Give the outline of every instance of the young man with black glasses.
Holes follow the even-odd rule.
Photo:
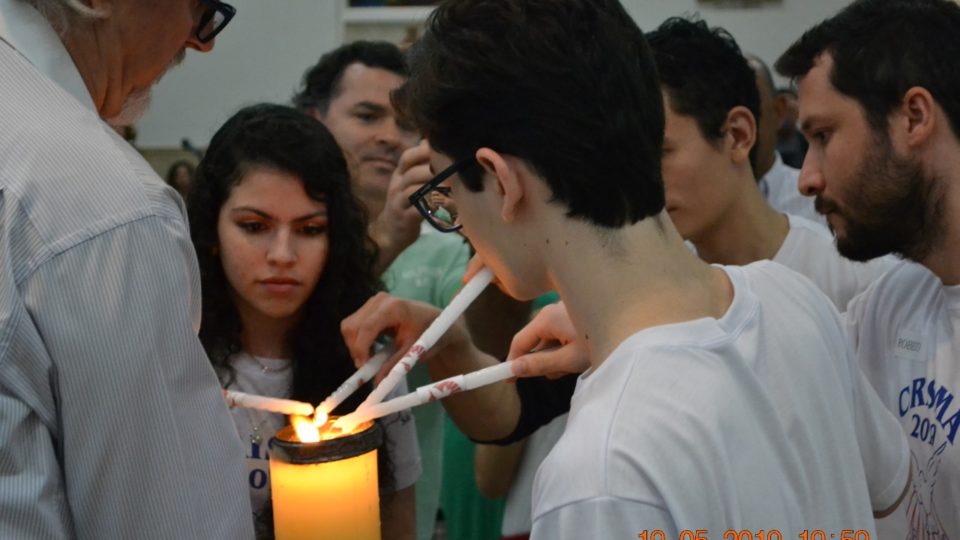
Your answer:
[[[532,538],[641,538],[661,531],[670,539],[684,530],[704,530],[715,536],[730,528],[774,531],[793,536],[812,526],[838,535],[846,528],[873,532],[872,499],[881,511],[896,503],[906,481],[905,444],[894,419],[881,408],[848,354],[838,314],[811,283],[779,265],[765,261],[742,267],[709,267],[688,250],[666,212],[660,169],[664,116],[655,65],[643,35],[616,0],[464,1],[443,3],[429,20],[427,33],[413,51],[410,80],[395,97],[432,144],[431,163],[435,171],[446,171],[457,223],[509,294],[525,300],[552,289],[561,293],[575,338],[588,350],[589,371],[578,380],[565,433],[541,467],[534,488]],[[482,393],[453,396],[444,404],[454,419],[466,426],[516,422],[515,399],[503,386]],[[379,297],[365,314],[344,324],[347,338],[359,350],[372,328],[404,328],[389,313],[390,303]],[[430,361],[431,374],[438,377],[462,369],[475,352],[456,329]],[[879,444],[887,451],[864,454],[860,448]],[[889,472],[867,481],[865,468]],[[513,416],[503,420],[483,415],[502,410]],[[507,403],[484,401],[498,391]]]

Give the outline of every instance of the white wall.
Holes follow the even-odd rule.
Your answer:
[[[186,61],[167,75],[155,88],[153,105],[138,125],[138,145],[143,148],[179,147],[181,138],[187,137],[197,146],[204,147],[216,129],[240,106],[260,101],[288,101],[306,68],[316,62],[320,55],[340,44],[343,34],[343,0],[231,0],[238,10],[236,17],[218,38],[214,51],[207,54],[188,53]],[[770,63],[806,29],[845,6],[850,0],[784,0],[779,4],[751,9],[699,8],[700,15],[712,25],[726,27],[746,52],[754,53]],[[650,31],[667,17],[699,11],[697,0],[621,0],[644,31]]]
[[[341,41],[340,0],[229,0],[237,9],[237,15],[216,39],[214,51],[204,54],[189,50],[185,61],[166,75],[154,89],[152,106],[138,125],[137,145],[143,148],[179,147],[181,138],[189,138],[197,147],[204,147],[218,127],[241,106],[261,101],[288,102],[306,68],[315,63],[323,53],[336,47]]]
[[[772,67],[778,56],[806,30],[849,4],[851,0],[784,0],[757,8],[727,8],[705,7],[694,0],[620,0],[643,31],[650,31],[670,16],[698,13],[709,25],[722,27],[729,31],[744,52],[757,55]],[[778,84],[787,82],[775,75]]]

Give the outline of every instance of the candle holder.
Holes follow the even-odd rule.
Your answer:
[[[277,540],[380,540],[380,516],[377,459],[377,449],[383,441],[382,427],[373,422],[367,422],[352,432],[339,437],[312,442],[300,442],[292,426],[288,426],[277,432],[269,458],[275,535]]]

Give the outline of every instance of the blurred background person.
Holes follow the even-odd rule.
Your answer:
[[[195,166],[191,161],[185,160],[178,160],[169,167],[165,177],[167,184],[174,188],[181,196],[185,201],[192,184],[195,173]]]

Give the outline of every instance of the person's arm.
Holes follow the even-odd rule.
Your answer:
[[[422,218],[417,209],[409,203],[408,197],[432,177],[429,167],[429,146],[425,141],[407,150],[401,155],[398,165],[390,180],[383,209],[377,217],[370,222],[369,232],[379,249],[376,271],[377,275],[383,274],[400,253],[416,241],[419,236]]]
[[[861,295],[850,301],[847,312],[839,315],[839,322],[847,342],[846,358],[852,384],[852,394],[856,435],[861,452],[872,507],[876,518],[886,517],[895,511],[904,498],[911,483],[910,451],[906,435],[897,419],[885,406],[857,362],[857,352],[859,345],[859,321],[863,315],[866,297]]]
[[[509,491],[513,483],[527,443],[528,438],[506,446],[486,444],[477,444],[475,448],[474,460],[475,464],[475,479],[479,492],[489,499],[495,499],[505,496]]]
[[[415,486],[411,486],[381,497],[381,536],[386,539],[411,540],[416,538]]]
[[[167,538],[190,536],[209,538],[252,538],[252,520],[241,445],[214,373],[196,335],[199,318],[199,277],[192,245],[183,222],[175,217],[147,216],[99,234],[45,262],[26,282],[22,294],[52,367],[49,380],[57,399],[56,424],[49,427],[48,443],[56,444],[61,469],[44,471],[48,475],[62,474],[66,504],[78,537]]]
[[[612,540],[649,540],[660,537],[661,532],[664,538],[673,539],[678,538],[679,532],[676,524],[666,509],[652,505],[620,498],[607,496],[587,499],[568,504],[534,517],[531,537],[546,538],[553,540],[607,539]]]

